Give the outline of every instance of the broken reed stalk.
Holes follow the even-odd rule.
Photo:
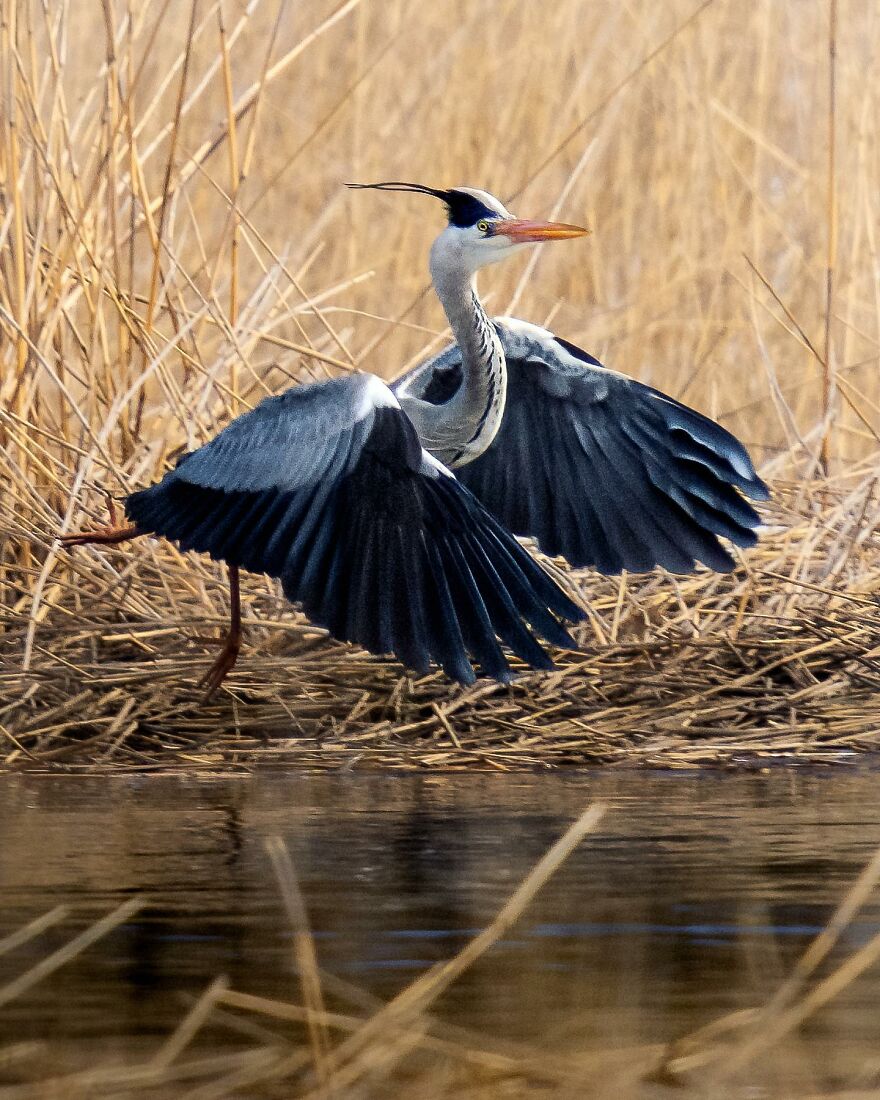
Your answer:
[[[294,964],[299,976],[305,1009],[313,1064],[319,1085],[323,1088],[327,1085],[331,1071],[328,1063],[330,1047],[330,1040],[323,1020],[324,1006],[317,957],[304,902],[290,854],[281,837],[274,836],[267,839],[266,846],[294,935]]]
[[[825,303],[824,349],[822,396],[823,431],[820,452],[822,470],[826,475],[829,471],[832,429],[831,418],[834,395],[834,351],[832,338],[837,237],[836,161],[837,49],[838,0],[828,0],[828,158],[827,181],[827,249]]]
[[[134,915],[147,902],[142,898],[131,898],[119,905],[116,909],[88,927],[54,952],[44,957],[30,969],[0,988],[0,1009],[28,991],[35,985],[77,957],[90,946]],[[48,927],[47,920],[51,914],[47,914],[39,931]],[[28,931],[32,933],[36,923],[32,922]]]
[[[216,1006],[228,989],[228,981],[222,974],[212,982],[195,1002],[173,1033],[166,1039],[153,1057],[151,1064],[156,1070],[165,1070],[174,1063],[192,1042],[209,1019]]]

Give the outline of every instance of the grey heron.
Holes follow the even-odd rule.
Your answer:
[[[755,544],[759,515],[747,500],[769,497],[742,443],[717,423],[659,391],[611,370],[566,340],[525,321],[487,317],[476,291],[476,272],[534,243],[579,237],[588,230],[563,223],[519,220],[486,191],[465,187],[445,189],[393,181],[349,186],[424,194],[443,201],[448,221],[429,252],[432,281],[455,338],[449,347],[390,385],[365,372],[295,387],[240,415],[202,447],[184,456],[160,482],[125,498],[127,525],[64,536],[64,545],[113,544],[151,533],[228,564],[233,618],[225,644],[204,681],[210,695],[237,661],[241,637],[239,569],[280,578],[284,594],[336,639],[355,642],[374,654],[394,654],[406,666],[424,673],[434,661],[455,681],[473,683],[476,669],[503,682],[511,676],[504,645],[534,669],[554,667],[536,634],[552,645],[574,647],[567,626],[585,615],[514,536],[532,536],[544,552],[607,574],[664,568],[689,573],[699,561],[719,572],[733,569],[734,560],[719,538],[744,548]]]

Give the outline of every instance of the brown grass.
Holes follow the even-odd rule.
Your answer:
[[[0,741],[8,765],[146,767],[206,760],[495,766],[590,761],[690,763],[781,755],[816,761],[875,746],[877,736],[878,566],[875,471],[880,415],[877,207],[880,12],[873,6],[810,0],[731,5],[718,2],[497,4],[277,0],[78,4],[0,1],[0,584],[3,606]],[[60,553],[52,535],[106,519],[107,500],[157,478],[180,450],[198,444],[267,391],[359,366],[389,377],[444,341],[440,308],[425,288],[425,255],[441,215],[422,198],[345,192],[341,181],[377,177],[485,185],[523,214],[585,219],[596,231],[589,243],[541,250],[484,278],[490,308],[551,324],[618,367],[715,415],[747,442],[776,490],[765,537],[732,577],[568,578],[592,610],[579,653],[560,655],[558,674],[461,691],[435,675],[414,683],[397,666],[328,642],[281,601],[271,581],[246,580],[247,650],[223,697],[201,708],[194,689],[225,615],[221,572],[164,544],[137,544],[128,551]]]

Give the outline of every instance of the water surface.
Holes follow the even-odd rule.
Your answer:
[[[264,846],[267,836],[284,837],[300,879],[323,968],[387,999],[438,960],[449,957],[490,920],[528,870],[588,802],[600,798],[610,806],[598,832],[585,842],[538,897],[518,926],[440,1000],[439,1015],[495,1035],[547,1045],[603,1047],[669,1041],[727,1012],[763,1003],[819,930],[880,841],[877,775],[836,770],[811,775],[778,770],[760,776],[637,772],[451,776],[265,773],[250,777],[98,778],[17,776],[0,780],[0,937],[61,902],[73,907],[70,919],[25,946],[0,957],[1,986],[133,893],[147,893],[150,904],[131,921],[0,1012],[3,1039],[45,1039],[81,1052],[89,1044],[129,1056],[151,1053],[186,1011],[183,995],[198,994],[220,973],[235,989],[300,1002],[291,960],[292,937]],[[816,1089],[875,1076],[880,1039],[880,974],[871,972],[849,987],[805,1029],[804,1069]],[[880,931],[880,905],[871,900],[842,937],[832,966]]]

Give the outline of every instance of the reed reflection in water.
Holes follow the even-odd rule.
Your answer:
[[[569,1053],[621,1051],[674,1041],[730,1013],[767,1003],[880,844],[875,774],[837,771],[811,775],[777,771],[755,776],[632,772],[525,776],[301,775],[147,778],[16,777],[3,779],[0,805],[1,938],[59,903],[70,907],[70,917],[0,959],[1,987],[114,906],[139,893],[147,896],[145,908],[79,957],[3,1008],[0,1023],[6,1041],[47,1040],[59,1071],[98,1057],[148,1058],[180,1021],[189,1003],[221,973],[235,991],[300,1003],[299,981],[292,968],[292,933],[266,851],[266,838],[280,835],[297,871],[321,968],[386,1001],[434,964],[452,956],[489,923],[529,870],[589,801],[602,800],[608,808],[601,822],[534,900],[519,924],[440,997],[431,1010],[442,1020],[502,1039]],[[752,1071],[754,1084],[784,1078],[795,1092],[874,1083],[880,1028],[880,976],[870,970],[806,1023],[795,1049],[789,1044]],[[863,947],[880,929],[880,906],[870,898],[842,934],[821,974]],[[213,1024],[200,1032],[195,1049],[219,1052],[241,1043],[242,1036]]]

